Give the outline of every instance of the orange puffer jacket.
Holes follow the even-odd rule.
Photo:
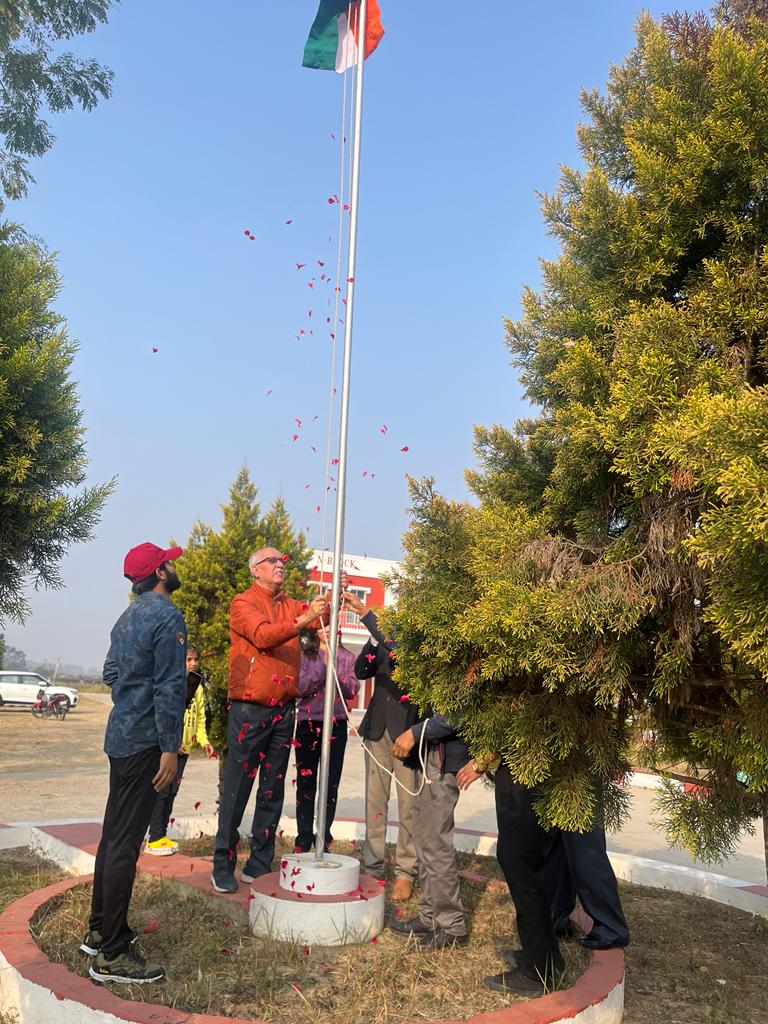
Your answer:
[[[297,695],[301,653],[296,620],[306,611],[306,604],[280,593],[275,595],[254,583],[250,588],[233,599],[230,612],[230,641],[228,695],[230,700],[243,700],[270,706],[284,703]]]

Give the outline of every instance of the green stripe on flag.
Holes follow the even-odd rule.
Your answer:
[[[319,9],[308,38],[304,51],[303,66],[308,68],[335,71],[338,40],[338,15],[348,12],[349,0],[321,0]]]

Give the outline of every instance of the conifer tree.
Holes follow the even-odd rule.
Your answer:
[[[257,489],[251,481],[247,468],[243,466],[231,487],[228,502],[222,506],[222,525],[218,531],[200,522],[194,526],[178,566],[183,585],[173,596],[186,620],[190,640],[200,647],[203,668],[210,677],[209,700],[212,721],[209,736],[217,751],[224,751],[226,742],[227,698],[227,664],[229,648],[229,612],[232,598],[249,587],[252,582],[248,566],[249,555],[259,547],[274,547],[288,556],[284,589],[291,596],[300,597],[306,590],[306,569],[310,556],[303,533],[295,534],[282,497],[278,497],[263,516],[257,498]]]
[[[634,52],[611,72],[606,91],[581,96],[586,119],[578,131],[584,170],[563,169],[556,194],[543,196],[543,216],[560,249],[558,258],[542,263],[543,285],[524,291],[522,319],[506,323],[506,340],[536,415],[507,429],[499,425],[475,431],[479,467],[467,475],[476,503],[450,502],[438,494],[432,481],[412,482],[413,522],[407,538],[397,619],[400,681],[420,703],[430,703],[458,723],[476,753],[501,750],[516,780],[540,789],[537,811],[543,823],[579,830],[602,818],[615,825],[625,813],[624,775],[632,759],[672,774],[659,803],[667,838],[706,860],[726,856],[760,813],[768,820],[768,284],[768,4],[763,0],[727,0],[708,15],[640,16]],[[699,784],[687,793],[671,780],[675,772]]]
[[[76,346],[67,336],[63,318],[50,308],[61,286],[52,257],[18,231],[0,225],[0,620],[23,621],[28,611],[23,585],[60,587],[59,562],[71,544],[90,539],[112,484],[83,488],[87,463],[78,397],[70,373]]]

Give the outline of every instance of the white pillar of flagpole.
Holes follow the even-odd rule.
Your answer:
[[[356,263],[359,202],[359,185],[362,129],[364,66],[367,14],[367,0],[361,0],[359,8],[357,81],[356,85],[353,154],[350,190],[350,219],[348,257],[348,276],[340,412],[339,445],[339,459],[335,522],[334,557],[331,598],[330,633],[328,647],[324,702],[323,729],[316,801],[316,860],[322,860],[324,855],[333,714],[336,692],[334,673],[338,643],[345,515],[349,406]]]

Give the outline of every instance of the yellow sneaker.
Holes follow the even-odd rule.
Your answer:
[[[146,842],[144,852],[149,855],[156,856],[167,856],[175,854],[178,850],[178,844],[165,837],[152,842]]]

